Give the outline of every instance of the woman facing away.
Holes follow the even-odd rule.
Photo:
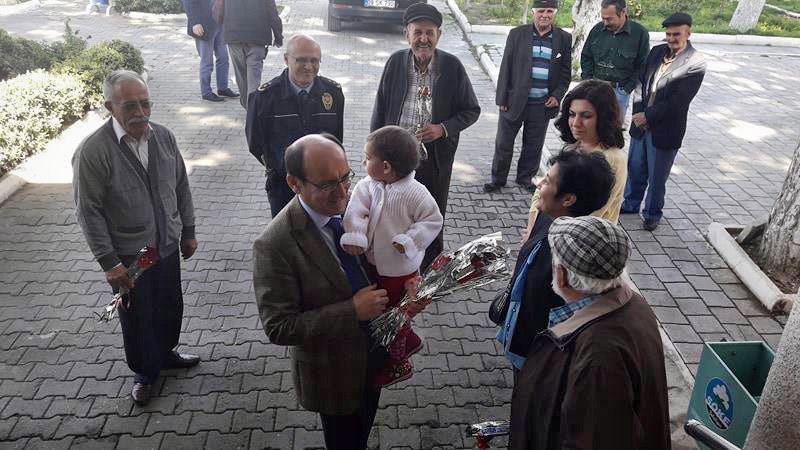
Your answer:
[[[601,153],[611,166],[615,179],[609,199],[605,205],[591,214],[617,224],[627,176],[627,157],[622,149],[625,144],[618,103],[611,85],[607,82],[599,80],[587,80],[582,82],[566,95],[562,103],[560,116],[554,124],[565,144],[562,151],[576,151],[586,154],[597,152]],[[537,189],[533,194],[527,227],[523,235],[523,243],[527,240],[540,210],[536,206],[541,192]]]

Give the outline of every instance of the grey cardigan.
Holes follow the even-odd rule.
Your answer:
[[[193,239],[195,221],[193,205],[185,166],[173,134],[165,127],[151,122],[152,133],[148,143],[148,171],[144,169],[134,153],[123,143],[117,141],[111,119],[85,139],[78,147],[72,159],[74,197],[76,204],[76,216],[92,252],[105,272],[120,262],[120,255],[131,256],[147,245],[155,245],[161,258],[165,257],[177,251],[180,239]]]

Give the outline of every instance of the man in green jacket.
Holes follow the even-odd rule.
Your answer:
[[[593,27],[587,38],[581,54],[581,79],[599,79],[607,81],[613,85],[620,107],[621,121],[624,122],[629,96],[636,87],[649,51],[649,32],[641,25],[627,18],[627,8],[625,0],[603,0],[601,4],[601,21]]]

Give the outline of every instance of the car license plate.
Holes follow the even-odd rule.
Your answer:
[[[385,8],[395,8],[396,4],[395,0],[364,0],[364,7]]]

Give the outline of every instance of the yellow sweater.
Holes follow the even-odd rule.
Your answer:
[[[591,214],[591,215],[608,220],[613,223],[618,223],[620,207],[622,203],[624,190],[627,178],[627,156],[623,150],[618,148],[604,148],[598,144],[593,151],[602,153],[610,165],[615,176],[615,182],[612,188],[608,202],[601,208]],[[536,205],[539,198],[539,191],[537,188],[532,197],[530,210],[530,214],[534,215],[533,220],[535,222],[535,214],[539,214]],[[576,144],[569,144],[564,147],[563,151],[576,151],[578,147]]]

